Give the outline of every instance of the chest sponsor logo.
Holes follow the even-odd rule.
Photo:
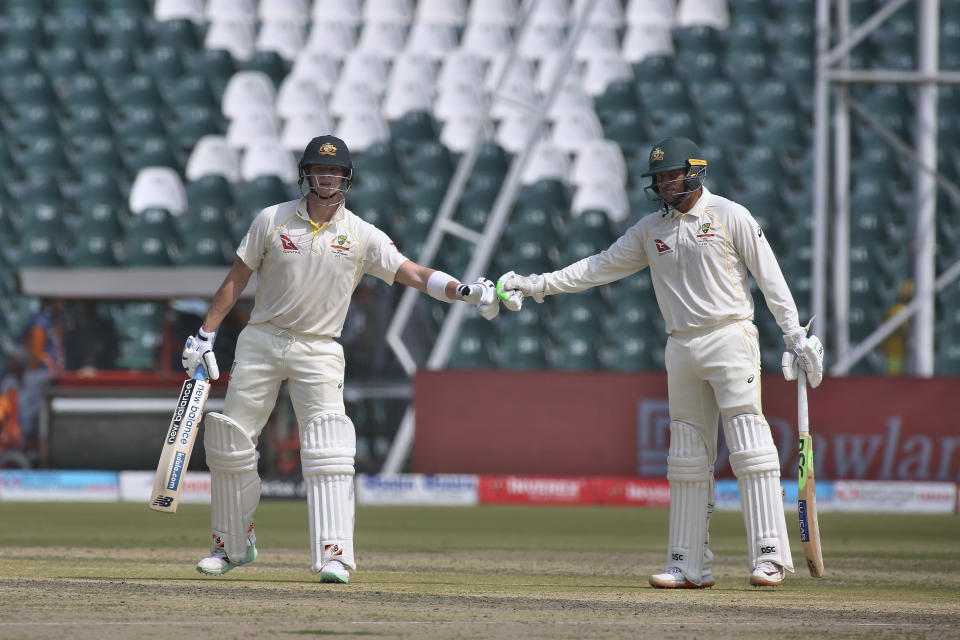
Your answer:
[[[665,254],[672,253],[673,249],[662,240],[658,238],[654,240],[659,256]]]
[[[353,248],[353,241],[345,234],[340,234],[335,237],[332,244],[331,243],[332,254],[339,257],[347,257],[352,254],[350,253]]]
[[[281,242],[284,253],[295,253],[300,254],[300,250],[298,246],[292,241],[288,235],[284,234],[280,234],[279,238]]]

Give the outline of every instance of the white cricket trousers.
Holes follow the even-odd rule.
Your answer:
[[[345,413],[343,398],[343,385],[345,364],[342,346],[332,338],[306,335],[277,327],[268,323],[247,325],[240,333],[225,400],[223,413],[238,423],[255,443],[274,407],[282,380],[287,380],[290,396],[298,421],[301,425],[316,415],[324,413]]]
[[[666,344],[665,360],[668,377],[669,412],[672,421],[685,423],[697,429],[703,436],[711,466],[716,459],[718,415],[722,414],[724,424],[737,415],[746,414],[762,415],[758,331],[754,323],[739,321],[705,331],[671,335]]]

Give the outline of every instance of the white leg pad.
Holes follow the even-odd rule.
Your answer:
[[[309,513],[312,572],[319,573],[323,565],[331,559],[338,560],[351,570],[356,568],[354,556],[353,539],[355,505],[354,486],[354,461],[356,450],[356,436],[353,423],[345,414],[323,413],[313,417],[301,428],[301,460]]]
[[[786,526],[780,481],[780,463],[777,450],[773,442],[770,428],[763,416],[752,414],[743,414],[733,418],[724,425],[725,436],[730,455],[731,467],[737,479],[744,520],[747,533],[748,557],[751,570],[760,561],[772,561],[794,572]]]
[[[204,443],[206,454],[206,461],[211,473],[211,521],[214,539],[213,546],[222,546],[231,562],[241,562],[246,554],[248,546],[254,544],[253,516],[260,499],[260,480],[257,470],[257,454],[254,443],[238,423],[223,414],[211,412],[206,415]]]
[[[675,566],[680,568],[687,580],[695,584],[701,584],[704,560],[707,555],[707,522],[712,509],[708,511],[712,482],[712,474],[703,437],[694,427],[674,420],[670,425],[670,444],[667,462],[670,488],[669,548],[666,566]]]

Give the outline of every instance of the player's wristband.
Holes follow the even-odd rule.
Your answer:
[[[443,302],[451,303],[455,300],[450,298],[446,295],[446,285],[451,282],[458,282],[455,278],[444,272],[438,270],[433,272],[428,279],[426,287],[428,294],[432,297]]]

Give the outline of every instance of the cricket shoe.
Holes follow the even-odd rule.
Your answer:
[[[675,589],[690,589],[709,588],[714,586],[715,582],[712,574],[712,570],[708,568],[703,569],[701,582],[699,585],[692,582],[685,577],[679,567],[672,566],[666,568],[664,572],[650,577],[649,582],[654,588]]]
[[[785,568],[771,561],[763,561],[758,563],[756,567],[753,571],[750,580],[750,584],[754,586],[779,586],[783,581],[786,572]]]
[[[198,572],[209,575],[222,575],[236,567],[253,562],[257,558],[258,554],[255,545],[250,545],[243,560],[238,562],[230,562],[226,553],[222,547],[218,547],[213,550],[211,555],[199,561],[196,567]]]
[[[345,584],[349,583],[349,571],[339,560],[330,560],[321,568],[320,577],[322,583],[340,583]]]

